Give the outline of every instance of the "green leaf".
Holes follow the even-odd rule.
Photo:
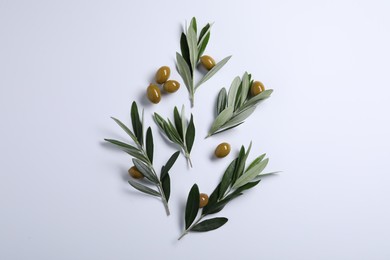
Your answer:
[[[242,124],[243,122],[240,123],[227,128],[221,128],[222,130],[215,132],[213,135],[221,133],[229,130],[238,126]]]
[[[202,84],[206,82],[208,80],[220,70],[228,61],[231,57],[230,55],[219,62],[209,71],[208,72],[197,84],[195,88],[196,89]]]
[[[200,232],[205,232],[217,229],[224,225],[228,220],[227,218],[221,217],[217,217],[219,218],[214,218],[203,221],[192,227],[191,231]]]
[[[254,106],[252,107],[250,107],[245,110],[241,111],[240,113],[236,114],[227,122],[223,125],[223,128],[225,128],[233,126],[244,122],[245,118],[246,119],[255,111],[256,107]]]
[[[234,108],[232,107],[228,107],[220,113],[214,121],[209,132],[209,136],[210,135],[214,133],[218,130],[233,116],[233,112]]]
[[[147,179],[156,184],[160,183],[157,177],[147,165],[141,161],[137,159],[134,159],[132,160],[134,165]]]
[[[135,143],[139,142],[138,141],[136,137],[130,129],[119,120],[113,117],[111,117],[124,131],[128,134]]]
[[[210,33],[208,33],[202,41],[200,47],[198,44],[198,61],[204,52],[206,48],[210,38]]]
[[[195,137],[195,128],[193,120],[193,115],[191,114],[190,122],[189,123],[186,134],[186,145],[188,153],[190,153],[192,149]]]
[[[262,172],[267,165],[268,163],[268,158],[258,163],[252,167],[252,168],[247,171],[240,177],[237,180],[233,185],[232,188],[235,189],[240,187],[244,185],[253,180],[256,176]]]
[[[190,58],[192,71],[194,71],[196,67],[198,60],[198,53],[197,40],[197,36],[195,31],[193,27],[189,27],[187,35],[187,42],[188,42]]]
[[[110,139],[104,139],[104,140],[113,144],[119,147],[124,151],[133,157],[134,157],[146,163],[148,160],[138,149],[130,145],[116,140]]]
[[[168,128],[170,132],[171,136],[172,134],[178,142],[176,143],[180,144],[182,143],[182,142],[181,138],[176,128],[172,122],[168,119]]]
[[[155,196],[160,197],[161,197],[161,194],[154,190],[150,188],[139,183],[132,179],[131,179],[127,182],[136,189],[144,193]]]
[[[248,182],[248,183],[238,188],[233,192],[235,193],[240,193],[244,191],[252,188],[256,186],[261,180],[257,180],[257,181]]]
[[[185,114],[185,108],[183,104],[181,112],[181,121],[183,132],[183,142],[184,140],[184,136],[186,136],[186,132],[187,124]]]
[[[248,96],[250,86],[249,83],[249,76],[247,72],[245,72],[242,78],[241,98],[239,103],[240,107],[246,100]]]
[[[172,155],[167,162],[163,167],[161,171],[161,175],[160,177],[161,181],[169,171],[173,165],[176,161],[180,153],[180,151],[178,151],[173,154]]]
[[[242,193],[240,194],[236,194],[232,196],[229,195],[229,196],[224,199],[220,201],[219,201],[213,205],[208,208],[206,209],[208,210],[203,211],[203,214],[215,214],[219,212],[233,199],[241,195],[242,195]]]
[[[239,77],[235,77],[231,84],[231,85],[229,89],[228,98],[228,107],[234,107],[235,103],[236,95],[238,90],[241,83],[241,79]]]
[[[133,129],[134,133],[137,138],[138,141],[141,146],[143,145],[143,133],[142,124],[139,117],[138,108],[136,102],[134,102],[132,103],[131,112],[131,117]]]
[[[191,19],[190,26],[191,27],[194,29],[195,33],[197,33],[197,25],[196,18],[194,17]]]
[[[200,197],[199,190],[197,184],[194,184],[191,189],[188,196],[186,205],[185,216],[185,228],[188,229],[196,218],[199,208],[199,195]]]
[[[245,103],[244,104],[238,111],[244,110],[251,106],[258,105],[259,102],[267,98],[271,95],[273,91],[272,89],[268,89],[255,96],[251,98]]]
[[[246,170],[247,171],[248,171],[263,160],[266,155],[265,153],[259,156],[254,160],[251,163]]]
[[[238,164],[239,164],[236,170],[237,171],[235,176],[236,176],[235,180],[243,174],[244,172],[246,161],[248,157],[251,150],[252,144],[252,142],[250,142],[248,149],[242,157]]]
[[[214,190],[209,197],[209,199],[208,203],[202,210],[202,215],[206,215],[209,210],[210,209],[214,207],[218,200],[219,195],[220,191],[219,193],[220,185],[222,184],[218,184],[216,188]]]
[[[192,93],[194,93],[192,76],[190,68],[191,66],[188,65],[182,56],[178,53],[176,53],[176,56],[178,71],[182,78],[189,92]]]
[[[162,181],[162,187],[165,197],[168,203],[169,200],[170,194],[170,178],[169,174],[166,174]]]
[[[222,178],[220,185],[218,199],[221,199],[225,194],[228,188],[231,184],[234,171],[236,165],[237,159],[236,159],[232,161],[226,170]]]
[[[262,177],[275,174],[282,172],[280,171],[274,171],[276,172],[261,173],[255,177],[252,181],[257,181],[261,180]]]
[[[180,42],[181,52],[182,56],[190,68],[191,66],[191,65],[189,53],[189,49],[186,36],[183,32],[181,35]],[[192,71],[190,71],[191,73],[192,76]]]
[[[154,147],[152,131],[150,127],[147,129],[146,136],[146,152],[149,159],[151,163],[153,163],[153,159]]]
[[[210,28],[211,30],[211,25],[209,23],[205,25],[202,29],[199,36],[198,45],[198,49],[202,43],[202,41],[206,40],[205,39],[204,37],[205,37],[208,32],[209,34]]]
[[[238,178],[243,171],[244,171],[245,163],[245,150],[244,146],[241,146],[235,169],[234,170],[233,178],[232,182],[234,183]]]
[[[183,128],[182,124],[182,120],[178,111],[177,107],[175,105],[174,110],[174,118],[175,128],[176,128],[179,135],[182,141],[184,141]]]
[[[227,93],[225,88],[222,88],[219,93],[218,95],[217,102],[217,115],[218,115],[226,108],[227,104]]]

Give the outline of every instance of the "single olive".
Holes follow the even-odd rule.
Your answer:
[[[200,58],[201,62],[201,64],[206,68],[204,69],[210,70],[216,65],[215,60],[211,57],[207,55],[205,55]]]
[[[170,75],[170,68],[167,66],[162,66],[157,70],[156,77],[156,81],[158,84],[162,84],[166,82],[168,79]]]
[[[161,99],[161,92],[159,88],[156,84],[150,84],[147,89],[147,96],[150,101],[155,104],[159,103]]]
[[[134,178],[136,179],[140,179],[144,178],[143,174],[134,166],[132,167],[128,170],[129,175]]]
[[[199,208],[203,208],[204,207],[208,204],[209,198],[207,194],[201,193],[200,192],[199,203]]]
[[[251,92],[252,96],[255,96],[259,94],[265,90],[264,84],[259,81],[254,81],[252,84],[251,88]]]
[[[215,156],[219,158],[221,158],[225,157],[230,153],[231,149],[231,148],[230,144],[229,144],[225,142],[224,142],[220,144],[216,147],[215,152]]]
[[[180,83],[178,81],[174,80],[169,80],[167,81],[166,81],[163,87],[165,91],[169,93],[173,93],[177,91],[180,87]]]

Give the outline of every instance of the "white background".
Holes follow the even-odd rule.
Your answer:
[[[389,105],[390,34],[389,1],[236,1],[232,4],[225,1],[0,1],[0,134],[1,138],[0,177],[0,259],[317,259],[390,259],[389,189],[390,177]],[[127,184],[127,169],[132,165],[129,156],[104,143],[102,138],[127,138],[109,117],[115,116],[128,123],[130,104],[134,99],[145,109],[146,121],[154,129],[156,156],[155,163],[159,168],[175,150],[175,146],[167,144],[159,133],[151,118],[152,112],[157,111],[166,117],[171,116],[173,105],[190,107],[184,86],[174,95],[164,95],[160,104],[152,105],[145,100],[145,90],[159,66],[168,65],[173,69],[172,78],[180,79],[174,68],[175,52],[179,50],[179,38],[182,25],[196,15],[200,24],[215,22],[207,52],[217,60],[233,54],[229,63],[196,93],[194,113],[197,132],[193,153],[194,169],[187,170],[184,158],[180,158],[172,170],[171,216],[167,219],[160,201],[137,192]],[[176,240],[183,228],[183,208],[190,187],[196,182],[202,192],[211,193],[228,164],[237,154],[240,145],[248,145],[252,139],[254,145],[249,160],[264,152],[270,157],[269,171],[283,170],[278,176],[264,178],[260,185],[230,204],[218,215],[228,217],[229,221],[223,228],[209,233],[187,235],[180,243]],[[220,88],[229,86],[232,79],[247,70],[275,91],[273,96],[261,105],[245,124],[229,132],[204,140],[212,121],[215,99]],[[227,159],[220,160],[211,159],[215,146],[222,141],[231,142],[232,152]]]

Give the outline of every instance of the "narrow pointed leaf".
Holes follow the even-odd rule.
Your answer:
[[[152,131],[150,127],[147,129],[146,136],[146,152],[149,159],[151,163],[153,163],[153,159],[154,147]]]
[[[189,54],[189,50],[186,36],[183,32],[181,35],[180,41],[181,53],[183,58],[189,67],[190,66],[191,66],[190,58]],[[192,72],[191,70],[191,74],[192,76]]]
[[[176,106],[174,109],[174,120],[175,126],[179,135],[181,138],[181,140],[184,140],[183,129],[182,120],[177,108]]]
[[[261,173],[255,177],[252,181],[257,181],[262,179],[260,178],[264,178],[262,177],[267,176],[279,173],[282,171],[277,171],[273,172]]]
[[[249,182],[246,184],[238,188],[233,192],[235,193],[240,193],[244,191],[252,188],[256,186],[261,180],[257,180],[255,181]]]
[[[218,198],[221,199],[225,194],[228,188],[231,184],[234,172],[234,170],[236,166],[237,159],[236,159],[232,161],[226,170],[222,178],[219,190],[219,194]]]
[[[254,106],[252,107],[250,107],[245,110],[240,112],[241,113],[236,114],[227,122],[223,125],[223,128],[227,128],[244,122],[245,118],[246,119],[255,111],[256,107]]]
[[[237,77],[232,81],[231,85],[229,89],[228,96],[228,107],[234,107],[236,95],[238,90],[241,83],[241,81],[240,77]]]
[[[244,173],[241,177],[239,177],[232,187],[234,189],[235,189],[244,185],[253,180],[256,176],[262,172],[267,165],[268,163],[268,158],[260,162],[254,166],[249,170]]]
[[[191,66],[188,65],[182,56],[178,53],[176,53],[177,66],[179,74],[180,74],[187,88],[190,93],[193,93],[192,76],[190,68]]]
[[[185,112],[185,108],[183,104],[181,112],[181,121],[183,132],[183,139],[184,141],[184,136],[186,136],[187,120],[186,122]]]
[[[265,153],[259,156],[254,160],[251,163],[246,170],[247,171],[248,171],[260,162],[265,158],[266,154]]]
[[[191,19],[190,26],[191,27],[194,29],[195,33],[197,33],[197,22],[195,17],[194,17]]]
[[[232,107],[228,107],[220,113],[214,121],[209,132],[209,134],[212,134],[219,130],[233,115],[233,112],[234,108]]]
[[[160,179],[163,179],[165,176],[169,171],[173,165],[176,161],[180,153],[180,151],[178,151],[173,154],[172,155],[167,162],[163,167],[161,171],[161,174]]]
[[[136,102],[134,102],[132,103],[131,112],[131,119],[134,133],[140,145],[143,145],[143,132],[141,120],[140,121],[138,109]]]
[[[244,123],[245,122],[242,122],[240,123],[227,128],[222,128],[224,127],[221,128],[222,130],[215,132],[213,135],[221,133],[227,131],[240,125]]]
[[[199,208],[199,189],[197,185],[198,184],[194,184],[191,189],[188,196],[186,205],[185,218],[185,228],[188,229],[196,218]]]
[[[220,70],[228,61],[231,57],[230,55],[219,62],[203,77],[197,84],[195,88],[196,89],[202,84],[204,83],[208,80]]]
[[[143,185],[136,181],[132,179],[131,179],[127,182],[136,189],[144,193],[155,196],[160,197],[161,197],[161,194],[154,190],[148,187]]]
[[[160,183],[157,177],[147,165],[141,161],[137,159],[134,159],[132,160],[134,165],[147,179],[156,184]]]
[[[226,108],[227,104],[227,93],[225,88],[222,88],[218,95],[217,102],[217,115],[218,115]]]
[[[200,46],[198,45],[199,50],[198,51],[198,61],[203,54],[206,48],[210,38],[210,33],[207,33],[207,35],[205,37],[202,41]]]
[[[272,89],[267,89],[269,90],[265,90],[259,94],[254,97],[250,98],[247,102],[244,103],[242,107],[240,107],[240,110],[244,110],[247,109],[247,108],[255,105],[255,106],[259,104],[259,102],[270,97],[273,91]]]
[[[162,187],[165,197],[168,203],[170,196],[170,178],[169,174],[166,174],[162,181]]]
[[[240,107],[246,100],[248,96],[250,85],[249,86],[250,81],[249,76],[247,72],[245,72],[242,78],[241,98],[239,103]]]
[[[191,231],[200,232],[205,232],[217,229],[227,223],[228,219],[223,217],[218,217],[220,218],[214,218],[203,221],[192,227]]]
[[[198,59],[198,53],[197,40],[197,36],[195,31],[193,27],[190,26],[188,30],[187,36],[187,40],[189,49],[190,58],[192,71],[194,71],[195,70]]]
[[[134,142],[137,142],[138,141],[136,137],[130,129],[119,120],[113,117],[111,117],[125,132],[129,135]]]
[[[186,133],[186,143],[187,151],[190,153],[192,149],[195,137],[195,128],[193,120],[193,115],[191,114],[190,122],[189,123]]]
[[[203,40],[204,42],[204,37],[210,32],[211,26],[209,23],[205,25],[202,29],[199,35],[198,46],[199,48],[202,43]]]

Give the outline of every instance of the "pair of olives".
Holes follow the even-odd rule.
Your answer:
[[[216,64],[215,60],[211,57],[207,55],[205,55],[200,58],[200,61],[203,67],[207,70],[211,70]]]
[[[168,80],[170,76],[170,68],[167,66],[161,66],[157,71],[155,77],[157,83],[159,84],[163,84],[163,88],[165,92],[169,93],[173,93],[177,91],[180,87],[180,83],[178,81],[174,80]],[[159,86],[156,84],[151,83],[148,87],[147,90],[147,96],[150,101],[155,104],[159,103],[161,100],[161,92]]]

